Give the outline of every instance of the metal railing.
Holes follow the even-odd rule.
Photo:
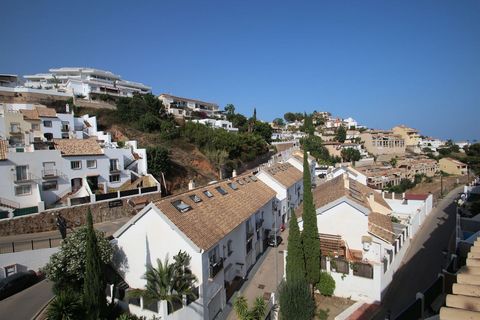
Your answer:
[[[35,250],[40,249],[59,247],[62,241],[62,239],[59,235],[59,237],[40,239],[21,241],[17,241],[4,243],[0,243],[0,254],[20,252],[21,251]]]

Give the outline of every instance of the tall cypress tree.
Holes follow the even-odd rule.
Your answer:
[[[310,168],[308,162],[308,155],[304,147],[303,183],[304,187],[303,204],[303,225],[302,240],[305,258],[306,281],[311,285],[312,293],[314,285],[318,283],[320,279],[320,246],[316,215],[311,188],[311,179]]]
[[[298,279],[305,281],[305,260],[302,243],[301,236],[299,228],[297,219],[292,209],[291,218],[289,224],[288,247],[288,251],[286,259],[286,275],[287,283]]]
[[[87,229],[86,250],[85,273],[84,279],[83,302],[86,313],[86,319],[92,320],[96,320],[99,318],[102,311],[106,305],[104,274],[104,265],[101,259],[97,243],[96,234],[93,225],[93,220],[90,208],[87,215]]]

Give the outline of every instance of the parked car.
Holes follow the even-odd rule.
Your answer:
[[[38,275],[32,270],[25,272],[18,272],[5,278],[0,281],[0,301],[27,288],[33,285],[38,281]]]
[[[268,246],[275,247],[275,237],[274,235],[270,235],[267,241]],[[277,236],[276,239],[276,246],[280,245],[283,240],[280,236]]]

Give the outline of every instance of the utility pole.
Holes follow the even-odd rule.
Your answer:
[[[441,178],[441,197],[443,197],[443,171],[440,172]]]

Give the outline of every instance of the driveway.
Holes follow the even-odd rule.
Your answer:
[[[54,296],[52,290],[52,283],[44,280],[20,292],[1,301],[0,302],[0,316],[2,319],[23,320],[31,320],[50,300]]]
[[[377,314],[372,317],[375,319],[385,319],[386,311],[390,310],[393,319],[403,310],[415,301],[415,296],[417,292],[423,291],[431,285],[436,279],[438,274],[444,265],[446,258],[443,251],[448,250],[450,240],[455,229],[455,222],[456,208],[453,202],[463,187],[458,187],[450,192],[444,199],[439,202],[437,207],[433,209],[416,235],[412,240],[411,244],[404,258],[403,265],[397,272],[394,277],[382,302],[381,308]]]

